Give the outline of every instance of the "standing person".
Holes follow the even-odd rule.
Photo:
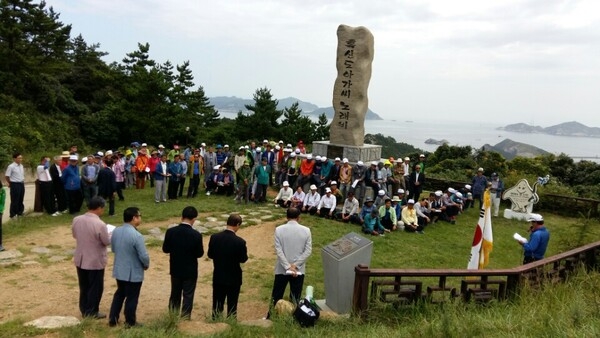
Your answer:
[[[490,184],[491,182],[490,191],[491,201],[493,212],[493,216],[496,217],[498,216],[501,199],[502,194],[504,190],[504,184],[497,173],[492,173]]]
[[[268,165],[266,156],[261,159],[261,165],[257,166],[254,172],[254,176],[256,177],[257,187],[256,192],[254,198],[254,203],[264,202],[266,201],[267,191],[268,186],[269,182],[269,178],[271,174],[271,167]]]
[[[223,311],[225,299],[227,299],[227,317],[231,317],[235,318],[237,313],[237,305],[242,282],[242,270],[239,264],[244,263],[248,260],[247,249],[245,240],[236,235],[242,224],[242,217],[238,214],[231,214],[227,221],[227,226],[225,230],[219,233],[213,234],[210,238],[208,249],[208,257],[212,259],[214,268],[213,277],[213,292],[212,315],[213,319],[217,319]]]
[[[271,314],[271,310],[280,299],[282,299],[288,283],[290,284],[290,289],[291,301],[297,304],[300,300],[305,274],[305,264],[312,251],[312,241],[311,232],[309,228],[298,223],[300,216],[300,210],[293,208],[288,208],[286,214],[288,222],[277,227],[275,231],[275,248],[277,259],[274,270],[275,276],[272,293],[272,303],[266,318],[269,319]]]
[[[117,187],[117,191],[116,191],[120,201],[124,200],[123,190],[125,189],[125,168],[124,161],[122,161],[122,154],[118,151],[112,156],[113,164],[112,169],[115,174],[115,178]]]
[[[12,155],[13,161],[7,168],[5,173],[5,177],[7,184],[7,186],[10,190],[10,196],[11,200],[10,207],[10,218],[13,219],[18,216],[23,216],[24,210],[24,204],[23,204],[25,192],[24,177],[24,169],[22,164],[23,156],[17,152]]]
[[[113,231],[111,238],[111,248],[114,254],[113,276],[116,280],[117,284],[117,288],[112,301],[109,317],[109,326],[116,326],[119,320],[119,316],[125,302],[124,313],[126,325],[130,327],[140,325],[137,321],[136,312],[140,292],[144,277],[144,270],[148,269],[150,263],[150,259],[146,249],[143,236],[136,230],[141,223],[141,214],[139,208],[135,207],[129,207],[123,211],[123,218],[124,224]]]
[[[487,186],[487,178],[483,175],[484,169],[479,167],[477,173],[473,178],[472,183],[473,205],[475,200],[479,201],[478,211],[482,208],[483,199],[482,201],[483,194]]]
[[[413,200],[418,201],[422,192],[425,181],[425,174],[421,172],[421,167],[418,163],[414,168],[413,172],[410,173],[409,177],[410,185],[409,190],[409,194],[408,198]]]
[[[151,155],[148,161],[149,173],[150,183],[150,187],[152,188],[154,187],[154,183],[155,175],[154,175],[156,168],[157,164],[160,162],[160,158],[157,150],[151,151]]]
[[[5,206],[6,194],[5,190],[4,190],[2,182],[0,180],[0,252],[5,250],[5,249],[2,244],[2,219],[4,211]]]
[[[99,312],[99,308],[104,286],[104,272],[107,261],[107,247],[110,243],[107,226],[100,218],[104,211],[105,205],[105,200],[98,196],[89,199],[88,210],[85,214],[75,217],[72,224],[72,234],[76,241],[76,246],[74,256],[74,263],[77,269],[78,280],[80,292],[79,301],[79,308],[83,317],[90,317],[98,319],[106,318],[106,314]]]
[[[41,192],[41,199],[43,207],[47,213],[53,216],[58,216],[61,214],[56,209],[53,188],[52,178],[49,171],[50,165],[50,158],[45,156],[41,158],[40,163],[36,168],[39,185]]]
[[[187,173],[190,178],[190,181],[187,192],[187,198],[192,198],[197,196],[200,181],[200,177],[202,170],[202,164],[199,150],[195,150],[195,152],[191,159],[189,164]]]
[[[115,197],[117,189],[116,176],[112,169],[112,158],[108,157],[104,159],[105,166],[100,170],[97,180],[98,190],[98,195],[108,201],[109,205],[109,216],[114,216],[115,212]]]
[[[138,155],[135,160],[135,165],[134,163],[136,174],[136,189],[144,189],[145,185],[146,177],[150,170],[148,166],[149,160],[146,149],[144,147],[138,151]]]
[[[54,164],[50,166],[49,171],[52,180],[54,197],[56,200],[57,207],[59,212],[64,213],[67,211],[67,206],[64,185],[61,179],[62,173],[61,163],[62,161],[62,156],[58,155],[54,157]]]
[[[193,306],[193,301],[198,275],[198,258],[202,257],[204,253],[202,238],[201,234],[192,227],[198,215],[197,209],[191,206],[183,208],[181,219],[181,223],[177,226],[167,230],[163,244],[162,251],[170,255],[169,261],[171,280],[171,289],[169,301],[169,309],[178,313],[181,311],[182,318],[190,319]]]
[[[528,218],[527,221],[531,223],[530,230],[531,235],[529,241],[518,241],[523,246],[524,252],[524,257],[523,264],[525,264],[543,259],[545,254],[550,237],[550,235],[547,229],[544,225],[544,218],[539,214],[531,213]]]
[[[339,178],[340,188],[343,198],[346,198],[349,191],[352,190],[352,168],[349,164],[347,157],[342,160],[342,166],[340,167],[338,176]]]
[[[167,180],[170,175],[168,172],[167,154],[163,154],[160,161],[157,165],[154,175],[155,185],[155,196],[154,194],[155,203],[166,202],[167,200]]]
[[[249,189],[250,183],[252,176],[252,171],[249,161],[245,160],[243,166],[238,170],[238,174],[239,182],[237,186],[237,191],[236,200],[239,205],[242,201],[247,205],[249,198]]]
[[[169,200],[173,200],[177,199],[177,194],[179,185],[179,181],[182,174],[182,168],[180,163],[180,159],[179,154],[173,158],[173,161],[168,164],[167,172],[169,176],[167,193]]]
[[[84,200],[87,204],[91,198],[97,196],[98,193],[97,180],[100,168],[99,166],[95,164],[94,156],[90,155],[87,158],[86,164],[81,168],[81,177]]]
[[[180,154],[180,161],[179,161],[181,168],[181,174],[179,178],[178,187],[178,192],[177,196],[179,197],[183,197],[183,191],[188,171],[188,162],[185,158],[185,154]]]
[[[63,170],[62,174],[61,179],[63,183],[67,199],[67,203],[70,215],[76,214],[80,212],[83,201],[83,197],[81,187],[81,181],[80,174],[78,168],[78,155],[69,155],[69,165]]]

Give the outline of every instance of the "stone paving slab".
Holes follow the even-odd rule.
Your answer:
[[[45,316],[26,323],[25,322],[24,326],[32,326],[37,328],[46,329],[53,329],[57,328],[75,326],[80,324],[80,320],[75,317],[69,316]]]

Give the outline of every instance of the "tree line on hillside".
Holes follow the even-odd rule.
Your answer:
[[[328,137],[328,122],[323,114],[316,123],[303,115],[297,104],[283,110],[277,109],[277,102],[267,88],[257,89],[254,95],[255,104],[246,106],[251,113],[239,113],[235,119],[223,119],[210,103],[202,87],[195,84],[189,60],[175,66],[171,61],[160,63],[150,58],[150,45],[139,43],[136,50],[126,55],[121,62],[106,63],[101,59],[108,54],[100,50],[100,44],[88,44],[81,35],[71,38],[71,26],[60,21],[59,14],[42,2],[37,3],[31,0],[0,0],[0,99],[0,165],[9,162],[11,153],[15,151],[30,153],[43,149],[57,151],[66,149],[72,144],[76,144],[82,149],[110,149],[128,145],[135,140],[149,144],[200,143],[234,143],[267,138],[293,141],[301,139],[308,143]]]

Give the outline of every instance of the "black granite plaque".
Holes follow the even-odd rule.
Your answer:
[[[331,159],[338,157],[341,159],[343,156],[344,147],[340,146],[328,145],[327,148],[327,154],[326,156]]]

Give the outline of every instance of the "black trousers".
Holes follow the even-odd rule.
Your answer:
[[[168,199],[177,199],[177,192],[179,185],[179,181],[176,181],[172,179],[169,179],[167,191]]]
[[[53,191],[55,199],[56,199],[57,207],[59,211],[63,211],[67,210],[67,206],[66,195],[65,191],[64,186],[61,182],[54,182],[53,180]]]
[[[24,208],[24,204],[23,204],[25,192],[25,186],[23,182],[10,182],[10,195],[11,199],[9,216],[12,218],[16,215],[23,216]]]
[[[120,201],[124,200],[123,190],[127,187],[125,187],[125,183],[124,181],[122,182],[117,182],[116,187],[117,185],[117,187],[116,191]]]
[[[104,285],[104,269],[100,270],[88,270],[77,267],[77,272],[80,292],[79,303],[80,311],[83,317],[96,315],[99,311],[99,306],[102,296]]]
[[[300,275],[294,278],[292,275],[278,274],[275,276],[273,288],[272,293],[272,305],[267,316],[267,319],[270,318],[272,308],[274,307],[279,300],[283,298],[284,293],[288,283],[290,284],[290,298],[293,303],[296,304],[301,300],[301,295],[303,284],[304,279],[304,275]]]
[[[80,190],[66,190],[67,201],[68,207],[70,214],[76,214],[80,212],[83,201],[82,191]]]
[[[169,307],[170,311],[179,312],[181,308],[181,316],[183,317],[190,318],[193,307],[193,302],[197,281],[197,277],[191,278],[180,278],[171,276],[171,292],[169,300]],[[182,302],[182,297],[183,299],[183,305]]]
[[[48,214],[52,214],[56,212],[55,199],[54,201],[53,185],[52,181],[44,182],[40,181],[39,183],[41,194],[42,204],[45,210]]]
[[[199,184],[200,180],[200,175],[198,174],[193,174],[193,175],[190,179],[190,183],[188,187],[187,197],[194,197],[197,195],[198,191]]]
[[[225,300],[227,300],[227,317],[231,317],[235,318],[237,314],[237,307],[241,285],[225,285],[213,284],[213,291],[212,316],[214,320],[223,313]]]
[[[180,197],[184,196],[183,195],[183,191],[186,179],[183,175],[182,177],[179,178],[178,187],[178,192],[177,196]]]
[[[124,311],[126,325],[134,326],[137,322],[136,317],[136,313],[142,282],[131,282],[119,280],[116,280],[117,284],[117,290],[114,295],[111,306],[109,316],[109,323],[114,324],[118,323],[119,317],[123,304],[125,304]]]

